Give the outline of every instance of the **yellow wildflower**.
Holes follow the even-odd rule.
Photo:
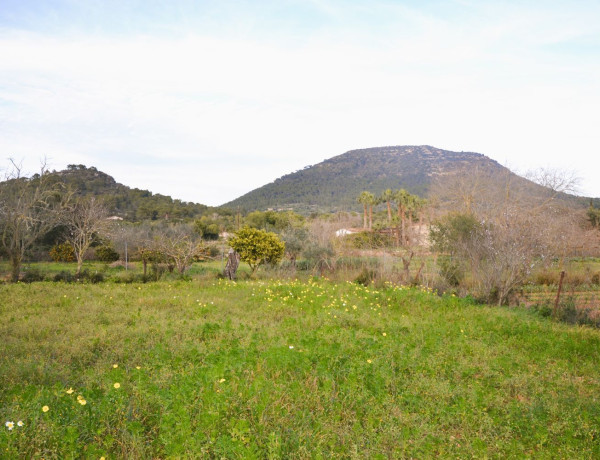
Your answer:
[[[46,405],[42,407],[42,411],[44,412],[48,412],[49,411],[49,407]]]
[[[115,382],[113,386],[115,389],[119,389],[120,387],[120,383],[116,382],[116,384]]]

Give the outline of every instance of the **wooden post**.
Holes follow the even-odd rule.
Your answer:
[[[564,270],[560,272],[560,277],[558,289],[554,307],[553,316],[555,317],[557,316],[559,303],[562,287],[563,282],[565,274]]]
[[[236,272],[238,268],[240,261],[240,254],[233,250],[234,249],[229,249],[228,257],[225,269],[224,270],[224,276],[230,280],[234,280],[236,276]]]

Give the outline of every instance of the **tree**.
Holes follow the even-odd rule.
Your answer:
[[[408,205],[410,199],[410,195],[405,189],[401,189],[394,192],[394,199],[398,207],[397,216],[399,222],[401,227],[396,229],[397,235],[397,240],[399,240],[399,244],[403,246],[406,242],[406,213]]]
[[[246,226],[239,230],[229,240],[229,244],[233,250],[240,254],[240,259],[249,264],[253,275],[260,265],[267,263],[275,264],[279,262],[284,255],[285,245],[275,233],[252,228]]]
[[[59,221],[65,203],[69,198],[62,184],[51,180],[44,163],[41,168],[40,173],[29,178],[22,176],[21,166],[11,160],[12,167],[6,175],[4,182],[0,183],[0,236],[2,247],[9,259],[11,267],[11,281],[18,282],[22,263],[27,252],[37,240],[56,226]]]
[[[182,276],[185,271],[193,262],[197,258],[204,256],[206,253],[206,249],[200,241],[194,238],[192,228],[188,225],[178,225],[165,227],[160,233],[160,235],[155,235],[154,240],[153,249],[163,254],[166,260],[174,265]]]
[[[441,270],[453,270],[457,277],[455,281],[483,300],[500,304],[506,303],[511,293],[537,268],[549,263],[555,258],[561,261],[574,250],[574,244],[586,238],[582,228],[583,216],[566,203],[556,200],[561,191],[557,186],[573,184],[570,179],[560,180],[556,176],[552,176],[553,189],[525,182],[507,170],[506,174],[493,174],[489,171],[465,171],[460,178],[452,176],[443,189],[446,209],[456,213],[433,223],[430,236],[435,248],[449,256],[451,264]],[[441,258],[442,263],[447,263],[448,259]]]
[[[90,247],[102,234],[108,227],[109,221],[107,221],[108,211],[106,207],[99,201],[93,197],[89,199],[79,198],[66,208],[66,212],[63,214],[62,223],[65,229],[65,240],[73,247],[77,265],[76,276],[80,275],[86,252]]]
[[[296,260],[298,256],[303,250],[305,248],[308,237],[308,233],[307,229],[303,227],[297,228],[290,227],[283,231],[280,236],[285,245],[285,253],[291,263],[293,269],[296,269]]]
[[[391,189],[387,189],[381,194],[380,199],[381,201],[386,203],[387,207],[387,213],[388,225],[391,225],[392,217],[391,207],[391,203],[394,199],[394,193]]]
[[[367,191],[363,191],[359,196],[357,201],[363,205],[363,228],[367,229],[368,225],[367,223],[368,221],[368,209],[369,204],[373,202],[374,198],[373,194]]]

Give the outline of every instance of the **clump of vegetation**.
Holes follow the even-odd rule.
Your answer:
[[[228,242],[232,249],[238,253],[242,261],[248,263],[253,275],[261,264],[276,264],[282,259],[285,249],[285,245],[275,233],[264,231],[249,227],[245,227],[236,232],[234,236],[230,238]]]
[[[104,245],[98,246],[95,250],[95,255],[97,259],[103,262],[108,263],[114,262],[119,260],[120,256],[118,252],[110,245]]]
[[[49,254],[53,261],[58,262],[71,262],[75,261],[75,254],[72,245],[66,242],[54,245],[49,252]]]

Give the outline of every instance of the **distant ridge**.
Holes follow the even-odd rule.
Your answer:
[[[58,181],[63,182],[80,196],[92,196],[101,197],[103,201],[109,208],[109,212],[128,221],[138,222],[145,220],[172,219],[179,220],[193,218],[201,215],[208,207],[202,204],[190,203],[159,194],[154,194],[150,191],[133,188],[116,182],[114,178],[92,166],[88,167],[81,165],[68,165],[67,169],[60,171],[52,171],[51,175]]]
[[[352,150],[296,172],[284,176],[223,205],[225,207],[239,208],[247,210],[284,209],[292,209],[297,212],[329,211],[361,209],[356,200],[361,191],[368,190],[374,193],[379,193],[388,188],[393,189],[405,188],[410,192],[422,196],[426,196],[435,177],[459,170],[484,169],[491,173],[505,173],[509,170],[481,153],[465,152],[456,152],[425,146],[389,146]]]

